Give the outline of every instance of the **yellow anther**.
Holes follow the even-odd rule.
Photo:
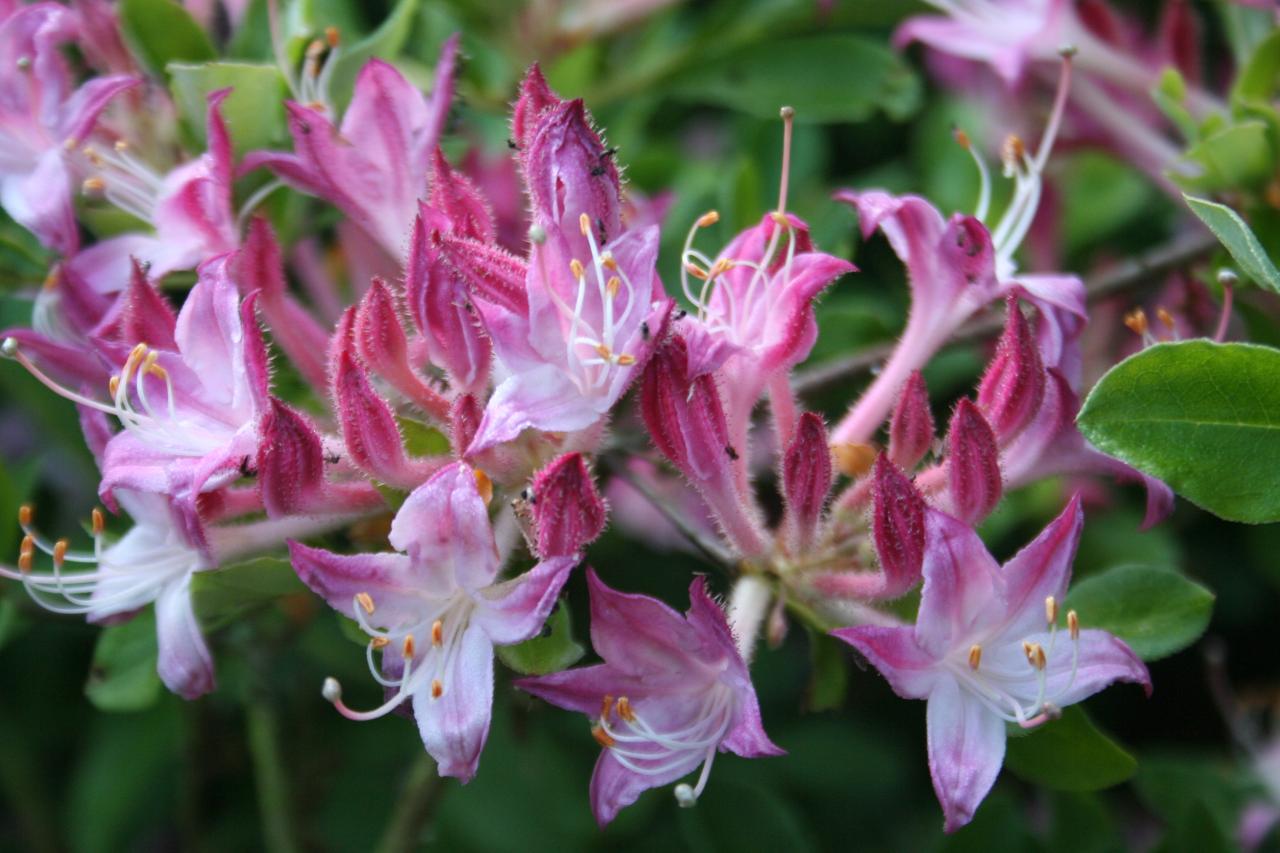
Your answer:
[[[1058,616],[1058,605],[1054,596],[1048,596],[1045,600],[1045,610],[1046,622],[1050,625],[1056,624]]]
[[[146,365],[145,371],[149,374],[163,381],[167,379],[168,375],[167,370],[149,359],[150,363]],[[152,355],[157,354],[153,352]]]
[[[92,532],[95,537],[102,535],[105,528],[105,521],[103,513],[99,508],[95,507],[91,513],[91,518]]]
[[[132,349],[128,358],[128,363],[134,363],[145,356],[149,348],[147,344],[143,342],[140,342]]]
[[[1156,311],[1157,317],[1164,326],[1171,331],[1175,329],[1175,321],[1171,313],[1162,306],[1158,306]]]
[[[431,635],[432,645],[436,647],[442,646],[443,642],[443,624],[442,620],[438,619],[433,622],[431,629]]]
[[[431,695],[433,699],[439,699],[443,694],[443,683],[438,679],[433,679],[431,683]]]
[[[602,359],[608,361],[612,360],[613,354],[611,348],[607,345],[603,343],[600,343],[595,346],[595,349]]]
[[[1139,307],[1125,314],[1123,318],[1124,325],[1136,334],[1142,336],[1146,334],[1148,330],[1148,321],[1144,310]]]
[[[785,213],[776,210],[769,213],[770,218],[781,227],[785,229],[789,228],[791,224],[790,220]]]
[[[491,480],[483,470],[476,468],[473,473],[479,494],[486,506],[491,502],[493,495],[493,485]]]
[[[971,140],[967,133],[962,129],[957,127],[953,129],[953,136],[955,140],[960,146],[966,150],[969,150],[971,146]]]
[[[968,663],[971,669],[975,671],[979,669],[982,653],[982,647],[978,644],[973,644],[969,650]]]
[[[159,355],[157,351],[151,350],[145,357],[141,366],[142,372],[150,372],[152,368],[156,365]]]
[[[713,278],[733,268],[734,262],[729,259],[718,259],[711,268],[708,277]]]
[[[708,280],[708,273],[700,267],[692,263],[686,263],[685,268],[687,272],[695,278],[704,281]]]
[[[1026,642],[1024,640],[1023,646],[1024,652],[1029,663],[1033,668],[1043,671],[1047,663],[1047,656],[1042,646],[1038,643]]]
[[[614,746],[615,741],[601,725],[592,726],[592,736],[603,748],[610,748]]]
[[[120,139],[122,140],[117,140],[114,144],[115,151],[122,153],[128,150],[130,146],[126,140]]]
[[[833,444],[831,448],[838,469],[848,477],[853,478],[861,476],[869,471],[874,463],[878,451],[873,445],[857,443]]]
[[[340,40],[339,30],[334,26],[327,26],[324,32],[326,41],[330,49],[338,47]]]
[[[1025,144],[1019,135],[1011,134],[1006,139],[1002,151],[1002,157],[1005,163],[1012,165],[1021,162],[1025,155]]]
[[[112,375],[109,379],[108,383],[109,395],[114,399],[118,394],[120,381],[120,377],[116,375]]]
[[[581,233],[585,236],[591,235],[591,225],[589,216],[584,212],[580,214],[579,221]]]
[[[617,701],[617,710],[619,717],[629,723],[635,721],[636,716],[632,708],[628,697],[622,696]]]
[[[602,704],[600,716],[600,720],[603,722],[607,722],[613,709],[614,698],[610,694],[605,694],[602,700]]]
[[[356,601],[367,614],[372,615],[375,610],[375,605],[371,596],[366,592],[360,592],[355,597]]]
[[[601,264],[607,269],[611,271],[615,271],[619,268],[616,259],[611,252],[606,251],[601,254]]]
[[[705,228],[715,224],[720,221],[720,216],[717,210],[710,210],[699,217],[696,223],[698,227]]]
[[[390,645],[390,641],[388,638],[381,636],[373,637],[370,643],[371,647],[375,650],[380,650]]]
[[[20,555],[29,555],[34,553],[35,544],[34,543],[34,537],[28,533],[22,538],[20,545]]]
[[[65,539],[60,539],[55,544],[52,552],[52,556],[55,567],[61,567],[65,561],[67,552],[69,547],[69,542]]]
[[[616,297],[621,287],[621,282],[620,278],[616,276],[611,276],[606,284],[606,290],[609,296],[612,298]]]
[[[321,53],[325,50],[326,46],[324,42],[318,39],[313,39],[308,45],[306,51],[306,58],[312,61],[317,60]]]
[[[86,159],[95,167],[101,167],[103,163],[102,159],[98,152],[91,147],[87,146],[81,150]]]
[[[19,555],[18,566],[21,573],[26,574],[31,572],[33,565],[33,552],[26,552]]]
[[[616,363],[621,366],[629,366],[635,364],[636,360],[635,356],[628,354],[623,354],[616,356]]]
[[[94,176],[85,179],[82,183],[82,193],[89,196],[100,196],[105,192],[106,186],[105,181],[99,177]]]
[[[570,260],[570,269],[573,275],[577,279],[581,279],[584,275],[584,268],[581,262],[575,258]]]
[[[411,659],[415,653],[415,642],[413,634],[409,634],[404,637],[402,648],[402,654],[405,659]]]
[[[1079,637],[1079,620],[1076,610],[1069,610],[1067,616],[1067,623],[1070,634],[1072,640],[1077,640]]]
[[[19,524],[23,527],[27,527],[31,525],[34,515],[34,510],[31,505],[25,504],[20,506],[18,514]]]

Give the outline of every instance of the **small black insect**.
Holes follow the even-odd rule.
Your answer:
[[[244,477],[251,477],[256,476],[257,471],[251,464],[250,456],[245,456],[240,460],[239,469],[240,474]]]
[[[683,309],[678,309],[676,313],[675,318],[677,321],[685,318],[688,314],[687,310]]]
[[[739,459],[739,455],[735,448],[731,445],[726,445],[725,449],[726,453],[731,460],[735,461]]]
[[[593,168],[590,172],[592,177],[600,177],[604,175],[606,170],[604,166],[598,166]]]
[[[620,150],[616,147],[609,147],[600,155],[600,159],[603,161],[613,156]]]
[[[337,464],[341,461],[341,456],[337,453],[330,453],[325,456],[325,462],[332,465]]]
[[[604,220],[601,218],[597,218],[597,228],[600,234],[600,240],[602,244],[608,243],[608,235],[606,226]]]
[[[642,337],[642,340],[647,342],[650,338],[651,334],[647,321],[642,321],[640,328]]]
[[[520,150],[519,146],[514,139],[508,138],[507,143],[508,148],[514,151],[518,151]]]

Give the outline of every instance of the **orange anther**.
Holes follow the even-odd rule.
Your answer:
[[[375,605],[371,596],[366,592],[360,592],[355,597],[356,601],[367,614],[372,615],[375,610]]]
[[[717,210],[710,210],[699,217],[696,223],[698,227],[705,228],[715,224],[720,221],[720,216]]]
[[[614,746],[615,741],[601,725],[592,726],[592,736],[603,748],[610,748]]]
[[[978,644],[973,644],[970,649],[968,659],[968,663],[971,669],[975,671],[979,669],[982,653],[982,647]]]
[[[431,638],[433,646],[438,647],[442,646],[443,642],[443,625],[442,620],[438,619],[433,622],[431,629]]]
[[[622,696],[617,701],[617,707],[618,715],[624,720],[630,723],[635,721],[636,716],[627,696]]]
[[[491,502],[493,495],[493,488],[492,481],[483,470],[476,468],[473,472],[478,491],[484,503],[487,505]]]
[[[438,679],[433,679],[431,685],[431,695],[433,699],[439,699],[443,694],[443,687],[442,682]]]

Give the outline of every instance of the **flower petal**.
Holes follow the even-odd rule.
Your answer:
[[[493,657],[492,644],[481,625],[472,624],[466,629],[439,679],[441,694],[433,697],[433,685],[429,680],[413,695],[413,709],[425,747],[437,762],[439,775],[457,777],[465,784],[474,777],[490,726],[493,694]]]
[[[1072,498],[1059,516],[1053,521],[1030,543],[1004,564],[1000,573],[999,593],[1004,605],[1011,635],[1027,633],[1045,626],[1044,600],[1051,595],[1060,603],[1065,597],[1072,564],[1083,528],[1083,513],[1078,495]]]
[[[563,370],[551,363],[532,370],[511,376],[498,386],[488,404],[477,434],[466,454],[472,455],[517,437],[526,427],[544,431],[565,432],[586,428],[601,418],[602,412],[596,401],[584,395]]]
[[[921,648],[936,658],[945,657],[957,643],[963,643],[983,618],[997,623],[1003,614],[991,613],[996,579],[1000,569],[975,531],[952,517],[931,509],[925,517],[925,553],[922,570],[924,585],[915,630],[915,637]]]
[[[213,690],[215,686],[213,662],[193,610],[190,593],[191,573],[186,573],[178,580],[165,586],[156,600],[157,635],[159,650],[157,670],[167,688],[185,699],[194,699]]]
[[[499,566],[499,558],[485,502],[480,496],[473,469],[461,462],[444,467],[411,493],[393,520],[389,540],[393,547],[408,554],[416,576],[433,588],[479,590],[493,582]]]
[[[472,617],[474,623],[481,625],[494,644],[503,645],[521,642],[537,634],[555,605],[560,591],[577,561],[575,557],[553,557],[539,563],[522,575],[504,583],[494,585],[480,591],[476,598],[478,606]]]
[[[954,679],[941,678],[928,699],[927,726],[929,765],[935,791],[945,814],[945,831],[952,832],[968,823],[994,783],[1002,764],[1006,742],[1005,725],[1002,719],[989,711],[978,699],[961,689]]]
[[[928,697],[936,682],[939,663],[933,656],[923,651],[917,643],[911,627],[858,626],[831,631],[832,635],[848,643],[860,652],[888,681],[896,694],[907,699],[923,699]]]
[[[349,618],[356,619],[355,597],[362,593],[369,594],[375,609],[368,617],[373,624],[384,627],[411,624],[422,617],[423,598],[415,587],[409,559],[398,553],[370,553],[340,555],[290,540],[289,548],[292,565],[301,580],[335,609]]]
[[[616,668],[621,674],[650,677],[656,680],[674,680],[687,679],[692,665],[696,665],[697,656],[704,643],[698,632],[677,612],[664,603],[644,595],[623,593],[607,587],[592,570],[588,570],[591,610],[590,632],[594,649],[609,665]]]
[[[677,754],[681,760],[672,761],[670,769],[664,773],[653,775],[640,774],[628,769],[619,762],[609,750],[604,749],[596,764],[590,784],[590,794],[593,813],[599,826],[603,827],[612,821],[619,811],[637,800],[640,794],[647,789],[665,786],[691,772],[700,765],[706,756],[702,753],[687,751]]]

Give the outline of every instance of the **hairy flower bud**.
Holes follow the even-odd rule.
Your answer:
[[[587,545],[603,532],[606,521],[606,508],[581,453],[569,453],[558,458],[541,470],[534,478],[528,498],[535,526],[537,552],[540,558],[580,555]]]
[[[1002,494],[1002,483],[996,439],[992,429],[976,406],[969,399],[962,399],[957,406],[951,420],[947,438],[948,451],[947,466],[948,489],[952,513],[967,525],[975,525],[989,514],[999,502]]]
[[[512,118],[512,143],[522,151],[526,149],[543,113],[564,102],[550,88],[538,64],[534,63],[528,70],[521,84],[519,95],[513,109]]]
[[[798,419],[794,437],[783,458],[782,481],[786,512],[785,524],[789,548],[796,554],[808,549],[815,539],[825,503],[833,481],[833,467],[825,425],[820,415],[807,411]]]
[[[337,354],[333,378],[334,396],[344,441],[353,462],[363,470],[380,481],[403,488],[416,487],[436,466],[424,460],[411,460],[405,454],[402,437],[390,407],[384,399],[376,393],[363,370],[356,362],[350,351],[345,349]]]
[[[374,278],[360,303],[354,320],[353,333],[359,355],[366,365],[437,420],[444,421],[448,416],[448,402],[413,370],[409,362],[408,345],[394,296],[386,284],[379,278]]]
[[[894,464],[908,471],[914,468],[927,454],[935,438],[935,428],[929,402],[927,387],[922,373],[918,370],[910,375],[902,387],[890,421],[888,456]]]
[[[924,521],[926,506],[923,498],[912,483],[897,467],[894,463],[882,455],[877,461],[874,471],[874,499],[872,533],[884,580],[881,598],[896,598],[908,591],[920,578],[925,546]]]
[[[263,438],[257,453],[257,475],[264,507],[269,517],[282,517],[307,510],[309,499],[324,490],[324,461],[321,440],[311,425],[303,416],[272,397],[269,409],[263,415],[260,428]]]
[[[981,381],[977,394],[977,405],[989,421],[1001,446],[1008,443],[1034,418],[1045,395],[1045,373],[1036,342],[1018,305],[1018,296],[1011,295],[1006,299],[1007,321],[996,351]]]
[[[687,371],[687,347],[683,337],[678,335],[656,351],[644,373],[641,391],[642,416],[656,446],[679,470],[696,483],[709,483],[722,477],[730,468],[730,463],[738,457],[738,451],[728,445],[728,429],[721,400],[713,376],[707,373],[690,380]]]

